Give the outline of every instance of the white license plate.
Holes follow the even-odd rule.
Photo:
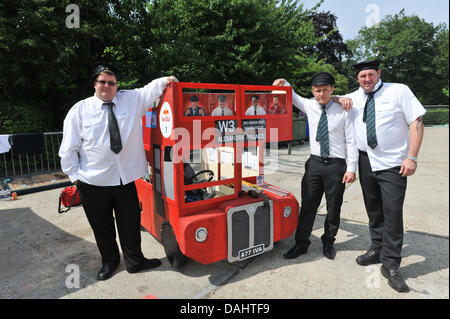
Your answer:
[[[261,254],[264,252],[264,244],[259,244],[261,245],[258,245],[241,250],[238,253],[238,260],[242,260]]]

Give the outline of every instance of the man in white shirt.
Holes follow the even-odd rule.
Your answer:
[[[382,262],[381,272],[388,280],[389,285],[398,292],[406,292],[410,290],[398,271],[400,265],[403,240],[403,204],[405,196],[407,181],[407,176],[413,175],[417,166],[417,158],[423,137],[424,128],[421,117],[425,114],[425,109],[406,85],[395,83],[385,83],[381,81],[380,60],[360,62],[354,65],[357,72],[357,80],[361,86],[358,90],[348,95],[353,101],[353,114],[356,140],[359,151],[359,164],[360,180],[366,209],[368,214],[371,245],[368,251],[356,259],[357,263],[364,266]]]
[[[246,109],[245,115],[265,115],[266,113],[266,111],[264,109],[264,108],[257,104],[259,99],[259,96],[257,95],[253,95],[252,98],[252,105]]]
[[[226,105],[226,96],[224,95],[219,95],[218,98],[218,103],[219,105],[211,112],[211,116],[229,116],[233,115],[233,111],[229,108]]]
[[[145,175],[146,162],[144,150],[142,129],[140,123],[142,117],[163,92],[169,82],[178,80],[174,77],[165,77],[154,80],[142,88],[117,91],[118,70],[109,64],[99,64],[95,68],[91,77],[95,91],[94,95],[75,104],[69,111],[64,121],[63,138],[59,152],[62,170],[78,188],[83,207],[94,233],[99,251],[102,258],[102,266],[97,277],[101,281],[111,277],[120,262],[119,250],[117,245],[113,213],[114,212],[122,250],[128,273],[134,273],[161,265],[160,259],[146,259],[143,255],[141,249],[140,224],[140,208],[134,181]]]
[[[309,238],[311,234],[316,214],[324,193],[327,201],[327,215],[324,225],[324,233],[321,238],[323,245],[323,254],[330,259],[334,259],[336,252],[333,246],[340,222],[340,213],[346,183],[354,182],[358,156],[353,131],[351,113],[343,110],[341,104],[334,102],[332,95],[334,88],[334,79],[332,75],[326,72],[319,72],[312,77],[312,92],[315,97],[314,101],[298,96],[293,90],[293,104],[308,116],[310,135],[310,142],[311,154],[305,165],[305,171],[301,184],[301,207],[298,225],[295,236],[296,244],[283,256],[287,259],[291,259],[307,252],[310,242]],[[272,84],[276,86],[290,85],[283,79],[278,79]]]

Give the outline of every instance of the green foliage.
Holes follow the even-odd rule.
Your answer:
[[[3,105],[9,105],[11,109],[15,108],[19,105],[24,108],[11,113],[2,110],[2,114],[15,114],[20,111],[26,114],[33,112],[35,118],[40,119],[40,113],[45,112],[48,119],[45,126],[46,130],[60,130],[62,126],[62,120],[69,107],[82,97],[92,94],[92,88],[87,80],[92,63],[100,58],[105,46],[104,39],[108,39],[108,34],[113,33],[111,27],[108,23],[107,6],[106,1],[78,1],[81,15],[81,28],[66,28],[66,19],[69,14],[64,11],[71,1],[43,0],[28,1],[14,0],[0,1],[0,97]],[[21,127],[12,126],[4,127],[5,123],[11,123],[11,118],[0,126],[0,132],[24,132]],[[42,126],[37,124],[33,130],[37,130]],[[35,106],[42,106],[41,110]]]
[[[151,30],[156,44],[149,49],[161,71],[175,74],[183,81],[250,84],[269,84],[278,76],[291,77],[293,68],[301,66],[302,61],[295,57],[303,48],[315,45],[315,40],[311,22],[307,20],[306,15],[293,1],[251,0],[180,1],[160,0],[151,3],[148,7],[151,17]],[[314,60],[314,56],[308,59]]]
[[[447,84],[447,88],[443,88],[442,90],[445,96],[446,95],[448,98],[449,96],[449,91],[448,86]]]
[[[12,134],[13,133],[29,133],[49,131],[48,123],[54,121],[54,116],[43,107],[40,107],[36,105],[25,105],[0,102],[0,125],[1,129],[0,133]]]
[[[398,82],[407,84],[423,104],[439,104],[443,102],[442,88],[448,83],[448,29],[443,25],[434,26],[415,15],[406,16],[403,10],[397,14],[387,16],[380,22],[378,27],[363,27],[355,40],[348,41],[349,48],[353,51],[354,57],[347,62],[347,73],[355,78],[355,74],[351,67],[353,63],[377,56],[382,60],[382,79],[387,82]],[[445,60],[445,51],[447,56]]]
[[[66,12],[67,6],[74,2],[69,0],[5,0],[0,3],[0,97],[2,103],[0,132],[18,133],[24,131],[51,130],[61,130],[64,116],[72,104],[94,93],[89,78],[92,64],[97,61],[106,61],[115,63],[122,71],[119,83],[120,88],[132,88],[140,86],[155,78],[171,74],[186,82],[201,82],[247,84],[271,84],[275,78],[285,77],[300,91],[310,95],[309,77],[315,72],[326,69],[337,76],[339,85],[345,88],[346,82],[325,59],[320,60],[312,49],[318,42],[311,17],[316,12],[322,1],[311,11],[306,11],[294,0],[150,0],[146,1],[126,0],[81,0],[76,2],[80,13],[80,28],[69,28],[65,25],[70,12]],[[26,125],[20,125],[16,113],[31,117]],[[47,121],[41,122],[41,114],[45,114]]]

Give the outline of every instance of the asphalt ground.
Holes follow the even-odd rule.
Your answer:
[[[370,243],[367,216],[365,212],[359,180],[346,186],[341,216],[341,225],[335,244],[337,255],[333,261],[323,257],[321,239],[326,210],[324,201],[320,206],[311,238],[312,243],[307,254],[293,260],[286,260],[282,256],[294,243],[293,236],[276,244],[273,250],[249,260],[233,264],[223,261],[204,266],[191,260],[180,270],[173,269],[166,257],[162,245],[147,232],[142,229],[142,249],[147,258],[160,258],[163,264],[155,269],[128,275],[123,260],[112,278],[106,281],[97,281],[96,277],[101,263],[93,235],[81,206],[74,207],[66,214],[57,214],[58,199],[61,188],[19,196],[18,201],[0,201],[0,299],[174,299],[202,299],[205,303],[209,299],[235,300],[290,299],[300,300],[323,299],[449,299],[449,127],[427,127],[419,158],[419,164],[415,175],[408,178],[407,194],[404,206],[404,237],[403,258],[400,270],[411,290],[409,293],[400,294],[391,289],[380,272],[380,265],[362,267],[355,263],[355,258],[366,251]],[[292,192],[300,201],[300,183],[304,170],[304,164],[309,155],[309,144],[292,146],[292,154],[288,156],[287,147],[281,147],[277,152],[273,150],[265,160],[278,161],[278,170],[265,176],[265,181]]]

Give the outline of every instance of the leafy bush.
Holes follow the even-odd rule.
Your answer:
[[[6,102],[0,102],[0,134],[28,133],[53,131],[54,127],[51,123],[55,123],[53,112],[45,111],[39,107],[27,106],[19,104],[15,104]]]

